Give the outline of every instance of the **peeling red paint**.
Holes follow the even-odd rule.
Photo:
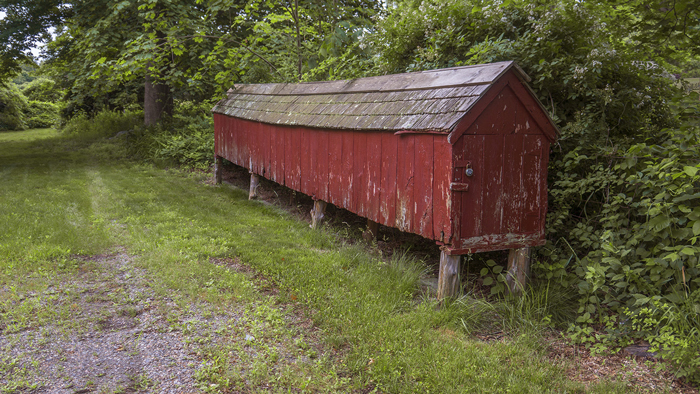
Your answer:
[[[216,155],[290,188],[356,213],[378,223],[436,240],[451,254],[459,254],[540,245],[544,242],[544,225],[547,203],[546,179],[549,148],[556,130],[534,98],[513,73],[509,72],[496,82],[460,121],[451,133],[406,131],[340,130],[269,124],[214,113]],[[362,123],[363,117],[358,113],[358,124]]]

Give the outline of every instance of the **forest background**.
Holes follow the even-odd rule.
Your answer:
[[[700,380],[700,169],[700,122],[697,89],[700,67],[700,0],[658,1],[514,1],[444,0],[375,2],[367,0],[318,1],[214,0],[0,1],[5,16],[0,22],[0,131],[53,126],[67,133],[99,133],[100,126],[110,122],[130,127],[129,152],[139,159],[209,169],[213,158],[213,129],[209,110],[233,83],[289,82],[346,79],[508,60],[515,60],[532,78],[531,86],[562,132],[550,155],[547,244],[535,250],[532,286],[544,287],[560,301],[547,317],[574,342],[587,344],[594,352],[610,352],[642,339],[672,364],[677,374],[697,384]],[[501,297],[503,276],[485,264],[481,274],[492,287],[492,297]],[[45,44],[40,62],[32,57],[30,50],[40,43]]]

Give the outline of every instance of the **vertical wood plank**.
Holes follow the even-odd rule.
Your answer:
[[[347,186],[343,184],[342,175],[343,167],[342,165],[343,137],[341,132],[335,131],[328,134],[328,201],[331,203],[338,206],[342,206],[343,192]]]
[[[239,143],[237,134],[236,129],[235,119],[229,117],[228,131],[229,129],[229,141],[228,139],[230,161],[240,166],[240,160],[238,155]]]
[[[271,144],[271,126],[263,123],[258,123],[260,132],[259,136],[260,136],[259,142],[260,146],[261,157],[260,164],[260,175],[267,177],[270,177]]]
[[[354,166],[354,134],[350,131],[342,131],[342,182],[342,197],[341,204],[342,208],[353,211],[354,200],[353,191],[355,186],[354,171],[353,164]]]
[[[455,167],[454,178],[457,182],[464,182],[469,184],[469,190],[466,192],[454,192],[453,198],[460,198],[459,210],[456,214],[456,229],[461,239],[465,239],[482,235],[482,212],[484,196],[483,195],[483,185],[486,173],[484,166],[484,154],[485,136],[481,135],[463,135],[462,151],[459,157],[464,161],[472,162],[473,174],[470,178],[466,176],[464,167]]]
[[[507,136],[504,142],[504,155],[503,190],[504,198],[503,221],[502,232],[514,234],[521,232],[521,222],[523,202],[523,188],[522,181],[523,159],[523,142],[524,138],[522,133],[512,134]]]
[[[250,131],[248,128],[249,122],[241,120],[237,120],[234,124],[235,130],[238,140],[238,153],[239,157],[240,165],[251,171],[250,160],[250,153],[252,148],[249,143],[249,139]]]
[[[452,147],[447,141],[447,136],[433,135],[433,175],[434,179],[433,196],[433,232],[435,239],[441,242],[448,243],[451,241],[451,233],[450,214],[451,208],[451,193],[449,189],[449,185],[452,177]]]
[[[275,157],[276,165],[276,178],[278,183],[283,184],[285,183],[285,171],[286,141],[288,130],[281,128],[275,128],[276,140],[276,152],[277,156]]]
[[[398,154],[398,141],[400,137],[389,133],[382,133],[381,170],[380,216],[378,221],[382,224],[393,227],[396,225],[396,209],[397,172]]]
[[[353,159],[354,181],[353,189],[351,189],[353,197],[352,211],[363,217],[367,217],[367,202],[365,198],[367,185],[366,163],[367,159],[367,133],[363,132],[353,132],[354,139],[353,148]]]
[[[460,280],[459,276],[460,272],[460,265],[461,255],[448,255],[445,251],[441,251],[438,284],[438,300],[442,300],[446,298],[450,298],[458,295]]]
[[[397,189],[396,214],[396,222],[395,226],[402,231],[410,232],[413,231],[412,224],[413,224],[414,202],[413,200],[415,175],[414,171],[415,159],[415,135],[408,134],[401,136],[398,140]]]
[[[285,154],[285,172],[286,186],[294,190],[300,191],[300,178],[301,166],[300,159],[301,137],[301,133],[299,128],[286,128],[286,137],[289,137],[289,141],[286,145]]]
[[[543,143],[544,136],[527,134],[524,138],[523,161],[523,204],[522,233],[531,233],[535,232],[539,229],[541,193],[542,171],[542,164],[541,160]]]
[[[482,230],[482,235],[499,234],[501,231],[504,206],[503,189],[503,159],[504,135],[485,135],[484,153],[485,151],[484,162],[484,195],[482,217],[482,221],[483,225]]]
[[[262,143],[262,133],[261,128],[262,124],[258,122],[248,122],[248,124],[246,132],[250,146],[250,156],[249,160],[250,164],[249,168],[253,172],[262,176],[263,160]]]
[[[300,172],[301,186],[299,191],[310,196],[313,196],[313,177],[312,164],[315,162],[316,146],[311,143],[313,139],[310,130],[303,128],[299,128],[301,137],[300,158]]]
[[[414,218],[415,222],[412,227],[416,233],[422,236],[433,239],[433,142],[434,136],[429,134],[416,135],[415,150],[415,179],[414,194],[413,198],[414,202]]]
[[[366,189],[364,198],[367,205],[366,217],[373,222],[380,221],[379,217],[381,193],[381,170],[382,162],[381,158],[382,146],[382,134],[378,132],[372,132],[367,134],[367,157],[365,163],[365,172],[367,175]]]
[[[270,145],[269,146],[269,155],[267,165],[267,173],[266,177],[271,180],[278,183],[277,170],[278,165],[277,161],[280,154],[277,149],[277,142],[278,134],[277,129],[271,125],[264,124],[264,127],[268,129]]]
[[[328,137],[331,132],[324,130],[319,130],[317,133],[317,148],[316,177],[316,192],[317,198],[328,202],[329,161]]]

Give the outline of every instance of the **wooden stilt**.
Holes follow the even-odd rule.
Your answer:
[[[217,184],[221,184],[222,182],[223,159],[219,156],[215,156],[215,163],[214,167],[215,183]]]
[[[457,296],[460,282],[459,277],[461,255],[450,255],[445,251],[441,251],[438,284],[438,301],[447,298]]]
[[[506,278],[506,282],[510,292],[515,295],[521,295],[525,287],[529,273],[530,253],[530,248],[526,247],[525,248],[513,249],[509,250],[508,269]]]
[[[363,233],[363,239],[368,242],[371,242],[377,238],[379,226],[379,223],[373,221],[369,219],[367,219],[367,228]]]
[[[249,200],[255,199],[258,197],[257,193],[257,189],[259,185],[259,177],[258,175],[251,172],[250,188],[249,193]]]
[[[313,208],[311,211],[311,216],[312,222],[310,226],[311,228],[316,229],[320,224],[324,216],[325,211],[327,203],[321,200],[315,200]]]

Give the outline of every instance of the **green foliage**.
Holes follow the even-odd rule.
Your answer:
[[[56,103],[62,99],[64,95],[63,91],[57,87],[54,80],[44,77],[40,77],[33,80],[22,87],[22,92],[28,100]]]
[[[25,113],[29,107],[26,99],[13,83],[4,85],[0,83],[0,131],[17,130],[23,130],[27,127]]]
[[[700,183],[700,122],[697,117],[697,95],[679,99],[677,111],[682,125],[678,127],[663,129],[656,137],[658,144],[651,141],[633,144],[627,148],[610,148],[582,154],[583,148],[572,151],[554,165],[560,170],[551,191],[553,211],[549,216],[548,231],[568,241],[565,249],[551,244],[541,252],[555,263],[547,268],[539,267],[547,277],[560,277],[563,284],[572,285],[578,290],[580,303],[578,324],[602,323],[611,312],[622,317],[639,314],[651,307],[664,310],[663,315],[669,318],[658,323],[669,323],[664,332],[678,338],[696,333],[700,328],[700,321],[692,317],[686,325],[672,325],[669,321],[700,311],[698,296],[700,292],[700,247],[697,242],[700,231]],[[686,352],[697,352],[700,348],[696,342],[670,343],[663,344],[666,354],[679,353],[669,358],[686,360]],[[658,332],[637,323],[629,332],[609,331],[607,340],[614,340],[614,336],[634,335],[656,340]],[[695,380],[700,379],[696,366],[683,362],[679,365],[681,374]],[[594,334],[589,329],[587,334],[576,339],[585,341]]]
[[[559,1],[523,4],[510,1],[498,6],[482,1],[433,0],[420,2],[405,2],[380,23],[376,33],[370,39],[379,50],[378,63],[383,72],[403,72],[509,60],[515,60],[534,79],[530,84],[561,130],[560,144],[567,151],[577,146],[603,146],[638,135],[643,128],[654,130],[673,123],[665,105],[675,91],[671,80],[660,66],[629,50],[620,26],[606,24],[602,11],[577,2]]]
[[[28,128],[41,128],[54,127],[59,123],[60,117],[59,113],[60,109],[59,105],[49,102],[30,100],[28,103],[26,114],[26,123]]]
[[[208,101],[197,103],[186,101],[177,103],[174,116],[166,122],[154,126],[137,128],[128,138],[128,148],[133,157],[165,165],[172,165],[203,169],[209,168],[213,162],[214,154],[214,135],[213,120],[209,112],[214,103]]]
[[[175,115],[173,120],[146,132],[152,133],[153,145],[151,149],[153,161],[202,169],[206,169],[210,167],[213,161],[214,153],[214,133],[213,122],[210,117],[191,118]]]
[[[676,375],[686,378],[696,384],[700,384],[700,377],[698,373],[700,365],[700,293],[695,292],[694,296],[679,304],[671,304],[659,301],[653,301],[636,312],[626,311],[630,317],[627,323],[634,332],[648,333],[646,337],[651,346],[650,351],[658,354],[665,359],[669,360],[677,366]]]
[[[131,131],[136,127],[143,124],[143,113],[135,111],[127,111],[123,113],[110,111],[103,111],[91,118],[84,114],[77,115],[68,121],[61,131],[66,135],[79,135],[85,137],[111,137],[122,131]]]

